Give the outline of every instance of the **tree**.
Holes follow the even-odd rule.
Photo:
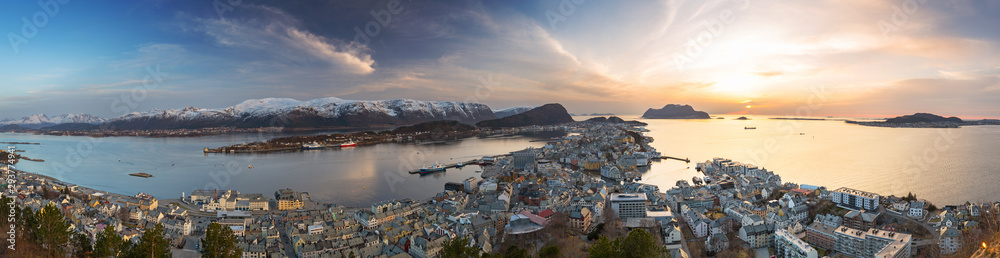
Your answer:
[[[620,244],[619,249],[623,257],[656,257],[661,251],[650,233],[643,229],[636,229],[629,232],[629,233],[624,240],[619,243]]]
[[[643,229],[635,229],[628,234],[625,238],[616,238],[613,242],[602,236],[589,248],[590,257],[604,258],[605,257],[655,257],[668,256],[667,250],[663,247],[659,246],[653,238],[651,234]]]
[[[928,209],[927,207],[928,212],[933,212],[937,210],[937,207],[935,205],[928,202]]]
[[[503,257],[510,258],[527,258],[531,257],[528,254],[526,249],[522,249],[516,246],[510,246],[506,251]]]
[[[591,247],[588,251],[591,258],[602,258],[619,257],[616,253],[616,249],[615,245],[611,242],[604,236],[600,236],[598,239]]]
[[[214,222],[207,227],[205,236],[201,243],[202,248],[201,252],[202,256],[209,258],[213,258],[217,257],[222,258],[238,258],[242,256],[242,249],[236,246],[237,240],[232,230],[228,227],[223,226]]]
[[[127,253],[127,250],[123,250],[128,247],[122,237],[118,235],[113,226],[108,226],[96,235],[93,251],[93,257],[117,257],[121,254]]]
[[[154,228],[146,231],[135,246],[129,252],[135,256],[150,257],[171,257],[170,248],[170,242],[164,237],[164,228],[161,224],[157,224]]]
[[[68,243],[71,232],[69,229],[70,225],[61,212],[54,204],[50,203],[38,212],[38,226],[32,229],[36,232],[37,240],[42,246],[50,251],[52,255],[61,256],[65,253],[65,249],[61,248]]]
[[[75,233],[72,238],[73,257],[80,257],[78,258],[90,257],[93,251],[92,244],[90,238],[82,233]]]
[[[473,246],[469,246],[470,241],[466,236],[461,238],[454,238],[445,242],[442,247],[442,257],[447,258],[458,258],[479,257],[479,248]]]
[[[556,258],[560,257],[561,253],[561,252],[558,246],[552,245],[548,245],[544,247],[539,251],[539,257],[542,258]]]
[[[587,240],[590,241],[597,240],[599,237],[604,228],[605,224],[603,223],[599,223],[595,228],[594,230],[587,234]]]

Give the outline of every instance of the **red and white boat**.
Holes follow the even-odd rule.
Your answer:
[[[357,143],[353,141],[349,141],[341,144],[340,145],[341,148],[348,147],[357,147]]]

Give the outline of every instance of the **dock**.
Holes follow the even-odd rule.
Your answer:
[[[479,159],[474,159],[467,161],[461,163],[465,165],[465,166],[472,165],[479,163]],[[447,169],[448,168],[456,168],[458,164],[459,163],[448,163],[450,164],[446,164],[442,165]],[[420,168],[408,171],[408,173],[413,174],[418,174],[420,169],[418,169]]]
[[[690,163],[690,159],[686,158],[683,159],[681,158],[666,156],[661,156],[660,159],[671,159],[681,161],[683,161],[687,163]]]
[[[143,173],[142,172],[138,173],[133,173],[128,175],[133,176],[147,178],[152,177],[152,175],[147,173]]]

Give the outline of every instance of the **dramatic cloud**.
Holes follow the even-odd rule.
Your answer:
[[[791,114],[821,90],[826,103],[814,115],[897,115],[920,112],[980,117],[1000,117],[1000,46],[995,24],[1000,24],[1000,2],[975,0],[915,1],[822,0],[805,2],[741,0],[715,1],[587,1],[580,3],[561,1],[404,1],[390,9],[392,1],[266,2],[240,4],[220,15],[209,3],[186,0],[148,3],[97,10],[63,11],[14,57],[0,59],[0,88],[5,89],[4,118],[39,113],[87,112],[112,117],[109,102],[141,84],[150,66],[170,75],[134,108],[225,107],[249,98],[284,97],[303,99],[333,96],[349,99],[411,98],[425,100],[477,101],[498,108],[559,102],[575,113],[607,112],[634,114],[669,103],[689,104],[713,113],[744,113],[748,104],[759,114]],[[26,3],[4,11],[17,18],[38,10]],[[131,23],[105,22],[104,17],[136,21]],[[0,27],[15,32],[18,27]],[[482,81],[491,78],[485,90]]]

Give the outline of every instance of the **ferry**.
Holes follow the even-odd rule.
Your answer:
[[[323,149],[324,147],[320,144],[314,141],[314,142],[306,144],[304,144],[300,147],[305,150],[316,149]]]
[[[430,166],[426,166],[418,170],[419,174],[427,174],[441,171],[445,171],[446,167],[439,163],[435,163],[434,165]]]
[[[341,148],[348,147],[357,147],[357,143],[353,141],[350,141],[343,143],[339,145]]]

